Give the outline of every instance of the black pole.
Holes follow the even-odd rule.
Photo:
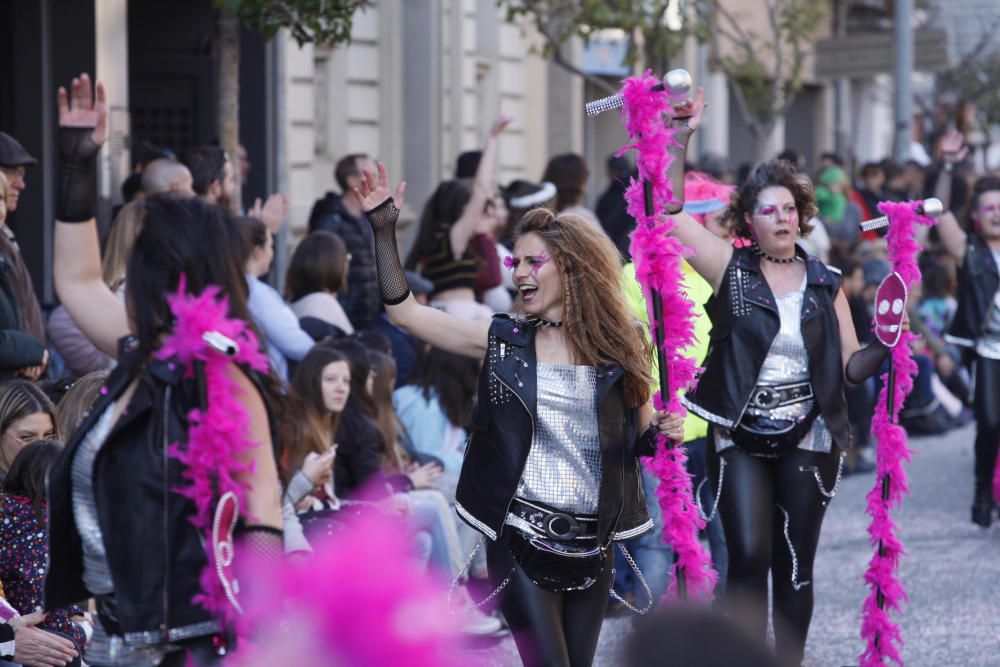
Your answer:
[[[887,383],[887,410],[890,423],[895,423],[894,412],[894,392],[896,381],[896,374],[890,351],[889,364]],[[883,503],[888,503],[890,490],[890,478],[887,473],[882,481],[881,495]],[[879,610],[883,610],[885,602],[883,593],[880,588],[877,593],[877,602]],[[879,549],[879,556],[882,557],[885,553],[883,544],[880,540]],[[880,638],[876,635],[875,640],[876,647]]]
[[[661,296],[658,292],[651,290],[653,326],[659,376],[659,385],[661,398],[666,405],[669,396],[668,370],[665,353],[663,349],[663,312]],[[653,187],[649,180],[643,180],[645,213],[648,217],[655,214],[654,206]],[[678,597],[682,600],[687,600],[686,578],[682,568],[678,568],[676,576]],[[676,551],[674,557],[676,562],[677,556]]]

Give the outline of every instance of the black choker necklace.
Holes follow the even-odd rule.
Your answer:
[[[775,257],[766,253],[755,242],[751,247],[753,252],[770,262],[778,264],[790,264],[796,261],[801,261],[801,258],[796,254],[789,258],[781,258]]]
[[[527,321],[535,327],[541,327],[560,328],[564,324],[560,321],[555,322],[546,320],[533,315],[527,318]]]

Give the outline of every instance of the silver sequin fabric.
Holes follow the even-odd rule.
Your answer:
[[[1000,289],[994,295],[993,302],[988,314],[984,332],[977,342],[976,351],[979,356],[990,359],[1000,360]],[[1000,268],[1000,251],[992,251],[994,262]]]
[[[93,491],[93,470],[96,457],[107,438],[110,430],[114,405],[112,402],[81,442],[72,460],[72,489],[73,511],[77,529],[82,541],[83,559],[83,581],[89,591],[96,595],[113,593],[113,586],[109,569]]]
[[[541,502],[561,510],[577,514],[597,514],[602,468],[596,405],[596,371],[594,367],[539,363],[537,367],[537,405],[534,436],[522,476],[517,488],[517,495],[527,500]]]
[[[776,298],[780,320],[780,328],[761,367],[756,386],[769,385],[782,385],[809,380],[809,360],[801,329],[801,312],[806,283],[804,279],[798,291],[788,292]],[[799,444],[799,449],[824,453],[830,452],[832,448],[832,437],[822,417],[818,416],[809,432]],[[814,398],[768,410],[748,406],[746,412],[755,415],[764,415],[776,419],[794,419],[808,414],[814,405]],[[716,450],[721,451],[734,445],[727,429],[716,429]]]

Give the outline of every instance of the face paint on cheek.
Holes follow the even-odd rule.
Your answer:
[[[540,272],[545,265],[551,261],[550,257],[544,252],[537,256],[531,270],[532,275],[537,278]]]
[[[507,269],[512,270],[515,268],[515,264],[513,256],[505,256],[503,259],[503,264]]]

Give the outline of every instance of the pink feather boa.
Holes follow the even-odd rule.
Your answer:
[[[662,346],[667,359],[669,396],[655,395],[655,407],[679,414],[686,413],[678,399],[678,391],[689,388],[695,379],[696,363],[680,353],[694,341],[692,305],[682,290],[681,258],[692,254],[691,250],[669,234],[674,224],[671,219],[655,214],[649,217],[645,212],[643,180],[647,180],[653,185],[654,211],[662,211],[672,198],[669,184],[665,176],[672,159],[666,148],[675,145],[672,132],[665,127],[664,119],[672,113],[670,94],[650,92],[659,81],[647,71],[643,76],[626,79],[622,92],[625,101],[622,114],[631,142],[620,150],[618,154],[636,148],[639,180],[633,179],[626,193],[628,211],[638,222],[632,239],[631,252],[635,263],[637,279],[647,294],[654,292],[661,296],[664,315]],[[685,578],[688,596],[693,599],[711,599],[717,575],[712,568],[709,554],[698,540],[698,531],[705,526],[693,501],[691,478],[686,469],[686,450],[681,446],[670,446],[661,434],[655,456],[645,464],[660,480],[657,493],[664,520],[664,542],[671,545],[677,557],[671,571],[671,582],[665,597],[676,598],[678,572],[682,571]],[[649,317],[655,340],[655,322],[650,310]]]
[[[198,295],[186,294],[186,279],[182,276],[176,293],[167,297],[175,321],[173,331],[157,354],[157,358],[181,364],[187,377],[193,377],[192,363],[198,361],[203,362],[208,406],[204,415],[197,407],[188,413],[189,428],[187,443],[172,443],[169,454],[185,465],[183,477],[190,484],[173,490],[194,502],[197,511],[190,521],[209,539],[216,502],[224,493],[232,491],[238,499],[241,512],[246,507],[245,495],[248,485],[238,479],[253,470],[252,464],[242,462],[239,455],[254,446],[249,437],[249,418],[239,399],[241,388],[227,375],[230,363],[240,362],[258,371],[267,372],[268,360],[260,351],[256,337],[245,321],[228,318],[228,299],[219,296],[219,288],[211,286]],[[228,626],[235,621],[235,611],[228,600],[216,573],[213,549],[205,549],[208,562],[200,577],[202,592],[194,599]],[[226,357],[205,343],[201,337],[208,331],[216,331],[238,342],[239,350],[234,357]]]
[[[865,576],[870,592],[863,605],[861,635],[868,643],[860,658],[861,667],[885,666],[889,662],[904,665],[900,652],[903,642],[899,627],[890,617],[891,612],[899,612],[907,598],[905,589],[898,575],[899,564],[905,550],[897,534],[897,527],[889,511],[900,506],[903,496],[908,493],[907,473],[902,463],[910,461],[911,455],[905,430],[898,424],[899,412],[912,388],[917,368],[912,356],[910,344],[917,336],[905,331],[898,344],[891,352],[896,377],[893,400],[894,414],[888,414],[888,389],[887,374],[882,377],[883,385],[874,414],[872,431],[877,441],[876,483],[867,496],[867,512],[872,518],[868,531],[875,551]],[[915,259],[920,249],[914,238],[914,224],[933,225],[933,220],[915,213],[918,202],[891,203],[883,201],[877,208],[891,220],[887,237],[889,257],[894,271],[899,274],[908,289],[922,277]],[[883,499],[883,482],[888,479],[888,500]],[[884,604],[879,604],[879,593]]]
[[[275,602],[262,608],[248,608],[247,615],[263,618],[253,644],[243,641],[227,666],[256,667],[263,665],[293,665],[297,667],[324,667],[332,665],[361,665],[367,667],[461,667],[478,663],[461,650],[460,622],[463,614],[449,608],[445,584],[423,572],[413,553],[412,532],[398,521],[375,512],[347,520],[341,532],[314,542],[314,556],[300,563],[286,562],[275,568],[270,562],[248,564],[256,577],[267,577]]]

